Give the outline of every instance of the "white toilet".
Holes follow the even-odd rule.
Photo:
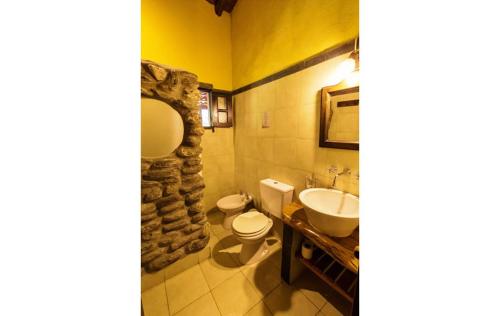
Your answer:
[[[228,230],[231,230],[232,221],[239,215],[242,214],[243,210],[245,209],[246,205],[252,201],[252,197],[246,194],[235,194],[224,197],[218,200],[216,204],[219,210],[225,214],[223,222],[223,227]]]
[[[242,244],[242,248],[239,257],[241,264],[252,264],[260,260],[265,257],[269,250],[265,238],[269,231],[273,225],[272,219],[254,209],[250,211],[239,215],[232,221],[232,230],[234,235]],[[284,206],[292,201],[294,187],[290,185],[271,179],[260,180],[260,193],[262,208],[263,210],[280,219],[282,216],[282,210]]]

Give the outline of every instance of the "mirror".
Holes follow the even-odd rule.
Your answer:
[[[346,149],[359,150],[359,86],[347,88],[340,83],[339,85],[324,87],[321,91],[320,135],[319,140],[319,146],[324,147]]]
[[[164,157],[172,153],[181,143],[183,139],[184,129],[183,121],[180,115],[176,110],[166,103],[152,98],[141,98],[141,154],[143,158],[151,159]]]

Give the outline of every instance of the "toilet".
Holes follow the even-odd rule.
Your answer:
[[[239,259],[242,264],[252,264],[259,261],[266,256],[269,251],[265,238],[273,225],[273,220],[255,209],[253,209],[248,212],[238,215],[232,222],[232,230],[234,235],[242,244],[242,248],[239,255]],[[265,179],[260,181],[260,196],[263,211],[268,212],[281,220],[283,207],[292,201],[294,187],[290,185],[271,179]]]
[[[220,211],[224,213],[225,215],[222,226],[227,230],[231,230],[231,226],[233,221],[236,217],[242,213],[246,206],[248,204],[252,201],[252,197],[250,195],[242,194],[234,194],[222,198],[217,201],[216,205]]]

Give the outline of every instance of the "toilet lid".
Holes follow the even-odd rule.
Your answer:
[[[235,218],[232,224],[233,229],[239,233],[244,234],[250,234],[262,231],[269,223],[269,219],[263,214],[257,211],[252,211],[240,215]]]

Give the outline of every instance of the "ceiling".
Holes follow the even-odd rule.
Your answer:
[[[213,5],[214,5],[215,12],[217,16],[221,16],[223,11],[226,11],[227,13],[231,13],[235,5],[238,0],[206,0]]]

